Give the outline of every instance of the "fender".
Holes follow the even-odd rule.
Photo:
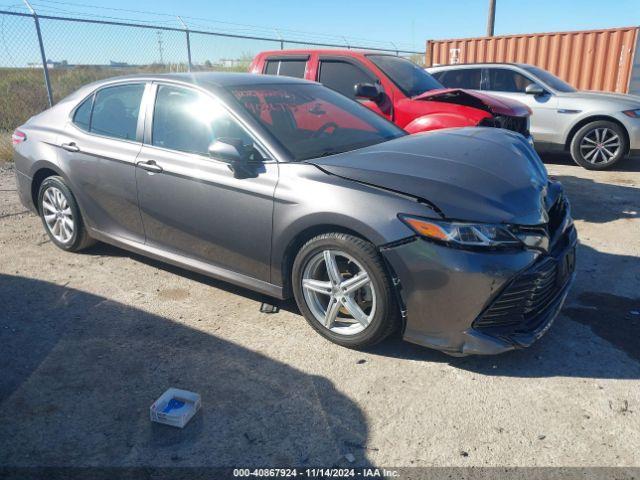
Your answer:
[[[454,113],[442,112],[422,116],[415,119],[405,126],[404,130],[411,134],[415,133],[447,128],[476,126],[477,124],[467,116]],[[491,114],[487,114],[486,117],[491,118]]]
[[[368,225],[353,217],[333,212],[327,211],[301,217],[285,227],[285,229],[274,238],[272,243],[273,247],[271,257],[271,283],[278,285],[286,284],[286,265],[294,259],[289,256],[298,252],[290,250],[301,236],[306,237],[306,233],[314,232],[309,236],[314,236],[323,232],[339,230],[352,232],[374,244],[376,247],[402,237],[410,236],[412,232],[406,232],[390,238],[385,238]]]

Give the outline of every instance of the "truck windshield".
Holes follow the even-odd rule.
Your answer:
[[[356,102],[323,86],[315,84],[257,84],[248,86],[234,86],[229,89],[239,104],[255,118],[267,132],[287,150],[294,161],[300,161],[349,151],[394,139],[407,133],[372,111]]]
[[[408,97],[414,97],[430,90],[441,89],[446,88],[432,76],[423,69],[414,63],[406,59],[400,57],[389,55],[367,55],[368,58]]]

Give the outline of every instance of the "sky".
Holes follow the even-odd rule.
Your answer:
[[[264,36],[341,41],[344,35],[350,44],[381,45],[408,50],[424,50],[425,40],[480,36],[485,34],[489,0],[404,0],[397,2],[374,0],[303,0],[278,2],[263,0],[184,0],[180,2],[165,0],[104,0],[31,0],[34,6],[40,14],[76,16],[94,14],[140,21],[156,21],[168,26],[178,26],[178,20],[172,15],[181,15],[192,29],[221,30]],[[495,35],[604,28],[640,25],[640,0],[497,0],[495,28]],[[76,57],[84,62],[91,55],[86,40],[87,32],[67,33],[66,27],[45,25],[42,33],[50,45],[48,54],[49,58]],[[119,56],[118,33],[106,32],[104,39],[100,38],[100,47],[113,44],[114,53],[108,52],[105,56]],[[21,0],[0,0],[0,9],[24,10]],[[163,54],[170,57],[172,48],[178,49],[171,38],[163,38],[165,50]],[[218,49],[233,55],[245,47],[226,44]],[[9,26],[1,25],[7,35],[11,27],[10,21]],[[203,45],[202,50],[210,50],[213,46]],[[250,50],[263,47],[255,44]],[[114,60],[128,60],[125,58],[110,58]],[[70,46],[76,49],[68,54]],[[267,49],[275,46],[264,44]],[[366,44],[364,40],[375,42]]]

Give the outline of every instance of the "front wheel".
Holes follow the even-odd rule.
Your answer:
[[[310,325],[324,337],[340,345],[351,348],[364,348],[385,339],[398,325],[398,311],[388,274],[376,249],[369,242],[351,235],[340,233],[328,233],[312,238],[299,251],[293,264],[292,283],[297,305]]]
[[[610,121],[603,120],[592,122],[584,126],[576,132],[571,142],[571,155],[574,161],[579,165],[589,170],[603,170],[611,167],[625,156],[628,150],[625,133],[619,125]]]

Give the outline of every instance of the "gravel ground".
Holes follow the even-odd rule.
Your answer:
[[[548,334],[530,349],[494,357],[454,358],[392,339],[364,354],[338,347],[317,336],[290,304],[277,315],[261,314],[258,295],[101,244],[82,254],[63,253],[48,241],[39,219],[19,205],[11,168],[0,168],[0,466],[242,466],[257,465],[498,466],[640,466],[640,314],[640,241],[640,160],[626,162],[613,172],[588,172],[561,159],[550,159],[549,172],[564,183],[572,202],[580,240],[577,280],[563,311]],[[203,409],[183,431],[149,422],[148,407],[170,385],[197,391],[203,396]]]

